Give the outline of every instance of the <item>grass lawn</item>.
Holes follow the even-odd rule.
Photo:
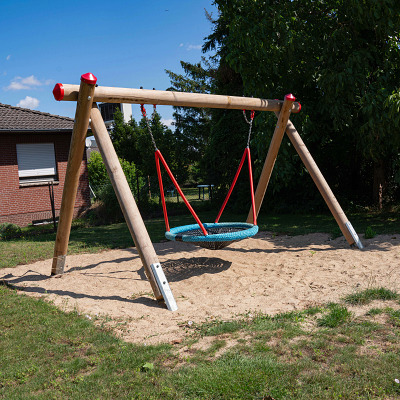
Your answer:
[[[0,398],[5,399],[197,399],[339,399],[394,399],[400,397],[400,384],[395,380],[400,378],[400,316],[398,294],[381,288],[369,293],[359,293],[366,311],[360,316],[354,317],[346,302],[277,315],[272,317],[264,314],[244,315],[233,321],[218,321],[187,327],[188,339],[177,345],[141,346],[122,342],[103,327],[96,327],[93,322],[75,312],[65,313],[46,302],[21,295],[4,286],[0,287]],[[380,308],[368,307],[368,303],[375,299],[385,300],[388,305]],[[353,304],[357,299],[346,300]]]
[[[399,295],[384,288],[372,288],[348,297],[339,304],[328,304],[317,308],[271,316],[263,314],[247,314],[230,321],[214,321],[182,327],[188,334],[184,342],[174,345],[145,346],[126,343],[119,339],[99,321],[90,320],[75,312],[65,313],[45,301],[20,295],[0,283],[0,399],[247,399],[273,400],[284,399],[400,399],[400,344],[400,316]],[[130,247],[133,243],[125,223],[90,228],[77,223],[71,233],[69,253],[94,252],[106,249]],[[10,267],[40,259],[52,257],[55,235],[52,231],[39,234],[25,229],[25,238],[9,241],[0,241],[0,267]],[[338,237],[338,229],[331,215],[301,215],[263,215],[259,221],[260,229],[293,235],[315,232],[326,232]],[[358,233],[363,233],[368,229],[375,234],[400,232],[400,224],[397,215],[367,214],[348,215]],[[146,222],[152,241],[164,239],[164,220],[159,218]],[[171,217],[171,226],[192,223],[192,218],[188,215]],[[246,216],[226,214],[223,220],[244,221]],[[215,212],[203,212],[200,218],[212,222]],[[364,307],[360,316],[355,317],[351,310],[353,306]],[[386,305],[379,308],[368,305],[373,300],[384,301]]]

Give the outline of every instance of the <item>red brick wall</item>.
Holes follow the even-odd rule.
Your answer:
[[[5,222],[15,223],[21,226],[27,225],[34,220],[48,219],[52,217],[48,185],[40,186],[20,187],[19,182],[16,146],[17,143],[54,143],[55,153],[59,184],[54,184],[54,195],[56,215],[58,215],[60,209],[68,157],[71,134],[67,133],[41,134],[37,133],[29,134],[20,134],[16,133],[8,134],[0,133],[0,223]],[[75,216],[90,206],[90,195],[87,169],[86,154],[84,154],[81,166],[81,173],[75,207]]]

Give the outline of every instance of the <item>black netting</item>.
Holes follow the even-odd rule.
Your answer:
[[[214,250],[218,250],[228,246],[232,243],[240,240],[239,238],[238,240],[220,241],[215,242],[211,241],[199,241],[201,242],[195,241],[191,242],[190,240],[185,240],[186,243],[190,243],[207,249]],[[245,227],[228,227],[224,226],[222,227],[205,227],[206,231],[207,231],[208,235],[213,235],[217,234],[230,233],[241,231],[249,229]],[[176,235],[175,240],[182,241],[182,235],[195,237],[202,236],[203,232],[199,229],[192,229],[194,230],[189,230]]]

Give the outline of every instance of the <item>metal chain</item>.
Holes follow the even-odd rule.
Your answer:
[[[158,150],[151,128],[150,123],[147,117],[145,107],[144,109],[144,104],[141,104],[141,111],[146,123],[151,139],[153,145],[156,152]],[[153,114],[153,116],[156,111],[155,107],[154,105]]]
[[[250,143],[251,134],[252,130],[252,126],[254,117],[254,112],[252,109],[250,116],[250,122],[247,118],[245,110],[243,110],[243,113],[245,120],[249,125],[249,131],[247,143],[247,147],[249,147]]]

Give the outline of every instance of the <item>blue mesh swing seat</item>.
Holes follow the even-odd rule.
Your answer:
[[[165,237],[170,240],[180,241],[193,244],[205,248],[212,250],[219,250],[229,245],[234,242],[239,241],[254,236],[258,231],[258,226],[248,223],[228,223],[204,223],[203,225],[208,235],[204,235],[201,230],[199,224],[195,224],[176,227],[171,229],[165,233]]]
[[[157,148],[151,130],[150,125],[147,119],[145,110],[143,105],[141,105],[142,114],[146,121],[148,128],[155,150],[155,155],[156,165],[166,229],[165,237],[169,240],[190,243],[212,250],[219,250],[237,241],[254,236],[258,231],[258,227],[256,221],[256,216],[250,151],[249,144],[252,124],[254,116],[254,112],[251,113],[251,119],[249,122],[244,114],[246,121],[250,126],[248,141],[239,166],[232,184],[218,215],[214,223],[202,223],[193,209],[187,200],[161,153]],[[249,173],[253,218],[253,224],[237,222],[227,223],[220,223],[218,222],[235,185],[240,171],[247,156]],[[170,229],[167,212],[162,178],[160,166],[160,160],[167,172],[177,191],[193,216],[197,224],[181,226]]]

